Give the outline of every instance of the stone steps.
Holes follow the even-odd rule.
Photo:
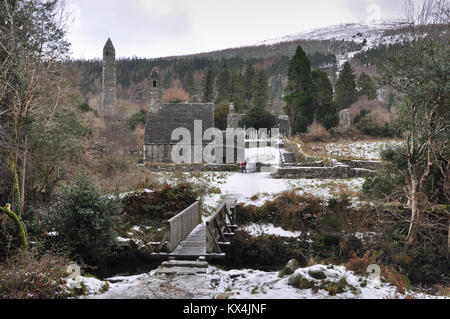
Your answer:
[[[154,271],[154,275],[175,275],[179,276],[190,275],[206,274],[209,266],[206,261],[199,260],[195,261],[183,260],[170,260],[162,263],[160,267]]]
[[[170,268],[159,268],[154,271],[155,276],[156,275],[173,275],[178,276],[191,275],[206,274],[207,272],[207,268],[201,268],[181,267],[172,267]]]
[[[163,262],[160,267],[167,268],[183,267],[200,268],[207,268],[209,264],[205,261],[193,261],[173,260],[168,260],[170,261]]]

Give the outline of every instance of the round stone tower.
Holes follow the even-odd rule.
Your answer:
[[[149,80],[150,84],[150,98],[149,109],[151,113],[157,113],[161,110],[162,106],[162,93],[160,77],[159,72],[160,71],[158,67],[154,67],[152,70]]]
[[[101,111],[104,117],[109,117],[115,115],[116,107],[116,66],[115,49],[110,38],[109,37],[103,49],[103,63],[102,86],[102,107]]]

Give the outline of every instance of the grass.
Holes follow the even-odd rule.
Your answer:
[[[49,253],[40,254],[36,251],[32,250],[30,251],[22,251],[0,264],[0,299],[63,299],[77,295],[74,291],[70,292],[65,286],[65,280],[68,275],[66,269],[70,262],[66,257]]]
[[[346,160],[359,160],[363,158],[352,155],[352,149],[350,145],[358,142],[369,143],[374,143],[383,142],[387,143],[394,142],[402,142],[398,139],[377,139],[362,137],[358,140],[340,139],[334,139],[332,138],[325,142],[315,142],[309,140],[303,136],[295,136],[289,140],[286,144],[289,151],[295,153],[298,162],[307,162],[319,161],[330,162],[331,158],[339,161]],[[332,144],[336,144],[336,146],[342,153],[342,155],[331,155],[327,150],[325,145]],[[300,145],[301,149],[297,146]]]

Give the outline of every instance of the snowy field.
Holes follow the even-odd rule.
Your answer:
[[[241,173],[219,172],[202,172],[200,177],[194,177],[188,173],[185,173],[183,178],[177,177],[172,173],[161,172],[155,174],[160,181],[175,184],[183,180],[189,183],[220,190],[220,194],[214,193],[209,193],[202,196],[203,204],[205,208],[217,208],[224,199],[235,199],[239,203],[244,203],[256,206],[262,206],[266,201],[271,200],[284,191],[295,190],[300,194],[317,196],[324,199],[328,199],[334,197],[342,190],[352,194],[358,193],[361,189],[365,179],[363,178],[342,179],[338,180],[330,179],[272,179],[269,173],[249,173],[245,174]]]
[[[329,155],[335,157],[345,157],[364,160],[381,160],[381,152],[386,146],[391,145],[399,145],[403,142],[395,141],[358,141],[360,142],[349,143],[345,142],[341,143],[329,143],[324,145],[324,151]]]
[[[319,286],[322,281],[337,282],[344,279],[348,284],[345,291],[334,296],[330,296],[328,292],[320,289],[316,293],[311,289],[301,289],[295,288],[288,284],[290,276],[280,278],[277,272],[266,272],[255,270],[238,270],[224,271],[210,266],[206,275],[175,276],[156,275],[152,272],[136,276],[122,277],[115,277],[107,279],[110,289],[104,293],[98,292],[99,287],[103,286],[104,282],[86,281],[87,285],[91,283],[95,286],[88,289],[91,293],[87,298],[96,299],[222,299],[359,299],[378,299],[405,298],[406,296],[399,293],[395,287],[383,282],[379,277],[367,276],[359,276],[348,270],[343,266],[323,265],[316,265],[311,267],[298,269],[292,276],[300,276]],[[418,299],[435,299],[439,297],[422,294],[405,294]],[[310,273],[322,272],[327,277],[321,280],[313,278]]]
[[[271,235],[283,237],[297,238],[297,237],[301,236],[302,233],[297,231],[298,232],[287,231],[280,227],[276,227],[272,224],[258,224],[252,223],[243,227],[239,229],[245,231],[248,233],[252,236],[258,237],[262,235]]]

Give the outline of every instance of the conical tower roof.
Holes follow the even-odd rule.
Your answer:
[[[106,49],[113,49],[113,50],[115,49],[112,42],[110,38],[109,37],[104,47],[104,51]]]

